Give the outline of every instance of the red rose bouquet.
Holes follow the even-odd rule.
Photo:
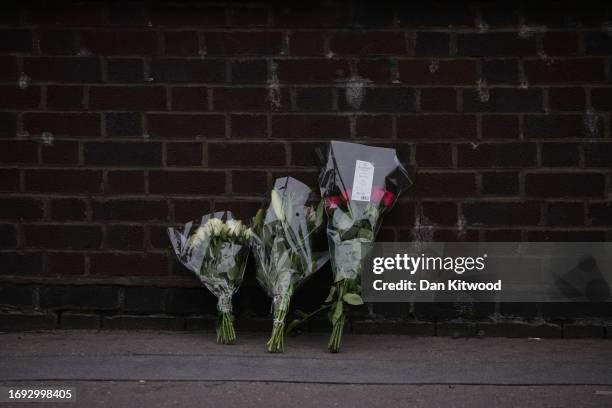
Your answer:
[[[332,332],[328,346],[331,352],[339,352],[348,305],[362,305],[360,280],[361,274],[361,265],[368,248],[367,244],[373,243],[382,222],[383,217],[394,205],[400,193],[411,184],[407,170],[398,160],[395,149],[368,146],[351,143],[332,141],[329,146],[326,162],[319,178],[320,187],[328,219],[327,232],[334,282],[323,308],[329,308],[329,318],[333,326]]]

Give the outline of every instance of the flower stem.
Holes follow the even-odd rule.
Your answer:
[[[272,332],[271,336],[266,345],[268,352],[275,353],[284,352],[284,340],[285,320],[289,307],[291,294],[289,293],[275,297],[273,305],[274,310],[273,315],[274,319]]]
[[[236,336],[234,326],[234,318],[231,312],[224,311],[226,312],[219,312],[216,329],[217,337],[217,344],[233,344],[236,339]]]

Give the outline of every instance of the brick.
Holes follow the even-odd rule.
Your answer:
[[[166,298],[168,295],[168,290],[164,288],[148,287],[126,287],[124,290],[124,310],[131,312],[148,313],[159,313],[163,312]]]
[[[284,144],[268,142],[266,143],[252,143],[244,144],[222,143],[213,143],[208,145],[208,162],[210,167],[217,167],[236,166],[241,167],[278,166],[282,166],[286,164],[286,154]],[[259,153],[256,156],[251,153],[255,151]]]
[[[181,87],[172,89],[172,109],[176,111],[205,111],[209,110],[208,105],[208,95],[206,87]]]
[[[39,33],[39,46],[42,54],[47,55],[73,55],[77,53],[75,35],[73,31],[65,30],[41,30]]]
[[[515,59],[496,59],[494,60],[486,60],[482,62],[482,71],[484,79],[486,80],[488,84],[516,84],[518,81],[518,61]]]
[[[297,111],[316,112],[324,112],[332,110],[332,89],[327,87],[318,87],[314,88],[311,87],[307,88],[297,88],[295,91],[295,108]]]
[[[155,249],[168,249],[170,244],[168,239],[168,235],[166,227],[162,226],[150,226],[148,236],[148,243],[145,243],[145,246]]]
[[[80,39],[79,43],[81,47],[86,49],[95,55],[154,55],[157,51],[157,34],[153,31],[83,31],[79,33]]]
[[[142,226],[115,225],[107,227],[105,242],[107,248],[121,250],[142,250],[144,246],[144,229]]]
[[[316,160],[317,150],[324,154],[326,152],[327,146],[325,143],[319,142],[298,142],[290,144],[291,153],[290,166],[299,166],[310,167]]]
[[[431,222],[435,225],[455,225],[457,222],[457,204],[450,202],[424,202],[421,204],[422,214],[428,221],[428,226]]]
[[[414,90],[409,88],[400,88],[396,87],[390,88],[379,88],[373,87],[361,88],[360,92],[356,93],[350,84],[344,91],[344,98],[340,98],[342,110],[374,112],[411,112],[415,111],[415,99]]]
[[[105,17],[105,8],[103,4],[57,5],[44,5],[37,7],[32,7],[27,9],[25,15],[25,22],[38,25],[80,26],[100,26],[106,24]]]
[[[424,85],[422,84],[442,85],[465,84],[475,84],[478,78],[476,62],[473,60],[462,59],[433,61],[418,59],[420,60],[400,60],[398,66],[400,81],[405,84]]]
[[[448,28],[462,26],[472,26],[474,23],[475,16],[473,11],[463,4],[456,4],[434,3],[421,4],[404,3],[398,6],[397,14],[400,26],[419,27],[443,27]]]
[[[350,75],[350,71],[348,63],[342,60],[318,59],[310,59],[306,60],[298,59],[290,60],[278,60],[274,62],[279,81],[295,83],[327,82],[336,80],[347,79]]]
[[[92,216],[94,220],[106,220],[135,221],[156,220],[163,221],[168,219],[168,208],[166,202],[162,200],[122,199],[113,199],[109,200],[97,199],[92,201]]]
[[[70,276],[85,275],[85,256],[83,253],[75,252],[50,252],[47,254],[46,267],[46,276]]]
[[[193,26],[208,26],[212,27],[219,26],[226,26],[226,15],[224,7],[206,6],[195,4],[180,5],[155,5],[151,8],[150,15],[151,21],[153,25],[168,26],[182,26],[186,25]]]
[[[348,138],[350,135],[350,129],[348,117],[321,115],[274,115],[272,118],[272,137],[286,139],[307,138],[318,139],[341,138]]]
[[[591,91],[591,103],[597,111],[612,111],[612,88],[593,88]]]
[[[450,39],[448,34],[437,32],[420,32],[416,34],[415,55],[420,57],[425,56],[445,56],[449,55],[449,45]]]
[[[534,225],[538,224],[540,217],[540,208],[539,203],[533,202],[476,202],[472,203],[464,203],[462,209],[464,218],[468,224],[473,225]]]
[[[536,165],[537,157],[537,149],[535,143],[516,143],[510,144],[504,143],[484,144],[473,145],[469,144],[458,145],[457,149],[458,155],[458,167],[531,167]]]
[[[237,139],[260,138],[266,138],[268,134],[267,125],[267,119],[265,115],[232,114],[230,117],[231,119],[231,137]]]
[[[172,56],[195,56],[199,54],[199,43],[197,33],[194,31],[170,31],[164,33],[164,39],[165,55]]]
[[[12,138],[16,136],[17,129],[16,118],[16,114],[12,113],[4,112],[0,112],[0,138],[8,137]]]
[[[395,9],[393,4],[379,4],[355,3],[353,9],[353,24],[358,27],[386,27],[395,25]]]
[[[17,62],[17,58],[13,56],[0,56],[0,79],[5,80],[14,80],[18,78]]]
[[[239,194],[266,194],[268,189],[267,177],[267,173],[263,171],[232,171],[232,192]]]
[[[170,166],[198,166],[202,164],[203,149],[201,143],[167,143],[165,147],[166,149],[166,163]]]
[[[612,52],[612,39],[607,32],[584,32],[584,45],[586,54],[591,55],[598,55],[609,56]]]
[[[173,200],[174,208],[174,221],[185,222],[192,220],[199,222],[202,216],[211,212],[210,201],[200,200],[177,199]],[[168,233],[164,227],[163,236],[163,248],[167,248],[169,243],[168,238]],[[155,245],[160,245],[157,239],[158,243]]]
[[[56,136],[94,137],[100,135],[100,115],[91,113],[42,113],[32,113],[23,114],[24,129],[31,134],[40,134],[43,132],[49,132]]]
[[[12,85],[5,86],[0,86],[0,93],[3,97],[0,100],[0,109],[28,109],[40,107],[40,87],[35,86],[31,86],[21,90],[19,87]]]
[[[398,201],[388,215],[386,215],[386,222],[390,225],[405,226],[410,227],[414,226],[415,222],[415,206],[413,202],[403,201]],[[384,241],[383,237],[378,236],[379,240]]]
[[[113,194],[135,194],[144,192],[144,175],[143,171],[130,171],[119,170],[115,171],[109,171],[107,174],[107,179],[105,188],[105,192]]]
[[[262,59],[256,60],[236,60],[231,63],[231,78],[233,83],[259,83],[266,82],[268,77],[267,68],[267,62]]]
[[[2,140],[0,143],[0,163],[38,163],[37,142],[26,140]]]
[[[112,86],[106,86],[104,87],[92,87],[90,90],[89,103],[90,109],[99,110],[119,110],[123,111],[144,110],[166,110],[166,93],[163,87],[142,86],[138,87]]]
[[[545,218],[546,225],[553,226],[585,226],[584,215],[584,204],[580,202],[554,202],[552,203],[548,203]]]
[[[469,197],[475,195],[476,187],[475,176],[470,173],[432,173],[418,172],[415,177],[415,183],[412,189],[411,193],[418,197]]]
[[[397,133],[399,138],[419,138],[427,139],[431,138],[438,139],[471,139],[476,137],[476,120],[474,116],[470,115],[441,115],[409,116],[407,115],[398,117],[397,124]]]
[[[18,198],[20,197],[13,198],[8,197],[0,199],[0,218],[5,219],[38,219],[43,217],[43,206],[41,201],[37,199],[25,198]]]
[[[601,242],[606,240],[606,231],[580,230],[555,230],[551,231],[541,230],[534,230],[532,231],[528,231],[527,237],[527,241],[532,242],[543,242],[547,241],[556,242]],[[578,304],[574,306],[583,305],[584,304]]]
[[[162,163],[162,143],[148,142],[119,143],[109,142],[99,143],[87,143],[84,148],[84,159],[86,164],[93,165],[110,165],[133,166],[160,166]]]
[[[350,8],[343,5],[337,5],[317,4],[315,5],[303,5],[277,6],[273,8],[273,19],[275,27],[290,28],[308,28],[331,27],[345,27],[351,25],[351,13]]]
[[[601,121],[596,121],[594,128],[589,128],[585,123],[584,116],[568,114],[566,115],[531,115],[525,116],[523,128],[524,136],[528,138],[571,138],[594,137],[601,137]]]
[[[368,81],[383,82],[391,82],[391,61],[388,59],[360,59],[356,63],[356,65],[358,76]]]
[[[330,41],[330,48],[333,53],[339,55],[400,55],[408,53],[404,34],[403,32],[381,31],[366,31],[364,32],[340,32],[332,34]]]
[[[390,139],[392,136],[393,126],[392,122],[393,120],[391,115],[359,115],[355,117],[355,136],[358,138],[381,138]]]
[[[278,32],[244,32],[235,31],[231,32],[210,32],[204,33],[204,37],[206,46],[206,51],[208,55],[257,55],[261,56],[268,55],[276,55],[280,53],[282,44],[282,33]]]
[[[248,6],[237,6],[232,8],[231,13],[231,26],[264,26],[268,25],[268,7],[262,7],[252,6],[246,5]]]
[[[563,56],[576,55],[578,52],[578,37],[576,32],[546,32],[542,39],[543,51],[546,55],[553,56]]]
[[[156,82],[223,82],[225,79],[225,69],[223,61],[211,59],[201,60],[203,59],[182,59],[172,58],[170,59],[156,59],[151,62],[151,75]]]
[[[17,238],[17,232],[15,226],[10,224],[0,224],[0,246],[4,248],[16,248],[18,243]],[[0,286],[0,296],[3,289]]]
[[[21,17],[22,8],[14,4],[7,4],[3,9],[3,14],[0,18],[0,24],[8,26],[15,26],[19,25]]]
[[[149,188],[151,193],[172,194],[223,194],[225,191],[225,176],[223,172],[197,171],[151,171],[149,175]]]
[[[584,156],[585,166],[590,167],[602,167],[607,168],[611,167],[612,161],[612,143],[583,143],[584,152]]]
[[[590,83],[605,82],[604,60],[600,58],[576,58],[574,59],[568,59],[548,61],[536,60],[532,60],[524,61],[524,65],[525,75],[530,84],[549,84],[558,83],[562,84],[575,83]]]
[[[526,192],[529,196],[536,197],[603,197],[605,188],[605,178],[603,174],[591,173],[574,174],[570,173],[536,173],[526,175]]]
[[[85,329],[90,330],[99,329],[101,325],[101,316],[97,314],[91,313],[63,312],[62,311],[60,318],[60,327],[63,329]]]
[[[114,286],[90,285],[67,286],[63,285],[51,285],[40,288],[40,307],[48,309],[101,310],[109,310],[118,309],[119,305],[119,300],[118,287]]]
[[[424,111],[445,112],[452,112],[457,110],[457,98],[456,91],[451,88],[424,88],[420,90],[420,109]]]
[[[440,144],[428,143],[426,144],[417,144],[415,158],[416,164],[420,167],[452,167],[452,148],[450,144]]]
[[[33,306],[33,302],[34,288],[30,286],[26,285],[2,284],[0,287],[0,304],[4,305],[17,306],[22,306],[29,307]]]
[[[168,271],[167,255],[154,253],[142,254],[110,253],[103,253],[97,252],[90,255],[91,262],[90,271],[91,275],[112,276],[166,276]]]
[[[55,110],[82,110],[84,107],[83,100],[84,102],[83,88],[80,86],[47,86],[46,102],[48,109]]]
[[[322,56],[324,53],[324,36],[322,32],[314,31],[310,32],[295,32],[290,34],[289,41],[289,54],[293,56]]]
[[[142,121],[141,114],[136,112],[123,112],[121,113],[106,113],[105,116],[106,133],[108,137],[118,137],[139,136],[143,136]]]
[[[0,330],[4,332],[17,332],[35,330],[48,330],[57,328],[57,316],[52,313],[28,312],[2,312],[0,315]]]
[[[81,221],[87,219],[87,210],[85,201],[77,198],[58,198],[50,200],[50,206],[51,212],[50,217],[54,220],[64,220]]]
[[[55,141],[51,144],[43,144],[41,150],[42,158],[42,162],[46,164],[69,164],[76,165],[79,161],[79,143],[75,141],[65,141],[61,140],[59,141]]]
[[[213,103],[215,111],[265,111],[270,109],[269,94],[267,88],[246,88],[214,88],[213,93]]]
[[[25,57],[23,64],[23,71],[30,77],[35,80],[48,81],[75,82],[97,82],[101,80],[101,70],[99,58],[87,57]]]
[[[517,195],[519,192],[519,178],[517,173],[511,172],[485,172],[482,176],[482,193],[488,195]]]
[[[498,230],[485,230],[484,233],[485,241],[490,242],[514,242],[521,241],[521,230],[508,230],[500,229]]]
[[[226,211],[231,208],[232,215],[237,219],[247,220],[255,214],[261,208],[262,204],[261,200],[259,201],[251,201],[237,200],[223,201],[219,200],[215,202],[215,211]]]
[[[111,25],[130,26],[143,26],[147,25],[147,16],[145,15],[146,9],[142,4],[133,4],[133,5],[122,3],[113,3],[109,5],[109,19]]]
[[[579,154],[579,147],[577,144],[565,143],[546,143],[542,145],[542,165],[552,167],[567,167],[574,166],[578,167],[580,159]]]
[[[79,225],[58,224],[54,225],[24,225],[25,246],[32,248],[75,249],[95,249],[100,248],[102,241],[102,232],[100,227],[91,225]]]
[[[457,47],[459,55],[476,57],[481,56],[485,57],[510,56],[525,56],[536,55],[536,46],[535,37],[529,37],[525,38],[518,35],[518,33],[506,32],[501,33],[479,33],[457,34]]]
[[[144,64],[142,59],[107,59],[107,80],[110,82],[124,82],[128,83],[133,82],[138,83],[138,82],[142,83],[144,79]]]
[[[588,208],[588,217],[593,225],[600,226],[612,226],[612,202],[603,202],[601,203],[591,203]]]
[[[550,88],[548,97],[549,105],[552,110],[563,111],[584,111],[586,102],[585,99],[585,92],[583,88],[573,87],[565,87],[561,88]]]
[[[16,29],[2,29],[0,32],[0,52],[32,52],[32,38],[30,30]]]
[[[465,112],[539,112],[543,111],[543,98],[541,89],[520,89],[500,88],[484,89],[484,95],[482,90],[474,89],[468,89],[464,91],[463,102]]]
[[[102,183],[102,172],[89,170],[75,170],[33,169],[25,171],[25,190],[33,192],[72,193],[77,193],[79,194],[100,192]]]
[[[0,169],[0,191],[18,191],[20,182],[19,169]]]
[[[42,257],[40,253],[27,252],[27,253],[8,252],[0,252],[0,275],[13,276],[36,275],[41,274],[42,268]]]
[[[213,138],[218,137],[223,138],[225,135],[225,121],[223,115],[187,115],[183,114],[179,115],[163,114],[149,114],[147,117],[148,134],[153,137],[169,137],[173,138],[184,137],[192,138],[198,136],[209,138]]]

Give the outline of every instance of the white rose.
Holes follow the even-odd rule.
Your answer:
[[[231,235],[238,237],[240,234],[242,230],[242,222],[239,220],[235,220],[232,219],[228,220],[226,224],[227,224],[228,233]]]
[[[249,240],[251,238],[252,232],[251,228],[245,228],[243,231],[243,236],[245,240]]]
[[[220,219],[216,218],[211,218],[207,221],[207,225],[208,224],[210,229],[214,235],[218,236],[222,234],[224,226],[223,222]]]

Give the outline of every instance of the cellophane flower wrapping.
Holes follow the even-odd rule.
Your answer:
[[[197,276],[200,280],[217,298],[218,317],[216,330],[217,334],[217,342],[221,344],[232,344],[236,339],[232,309],[232,296],[238,289],[242,281],[247,260],[250,250],[251,229],[238,220],[234,220],[230,211],[212,213],[203,216],[199,225],[195,228],[193,222],[186,223],[182,230],[174,228],[168,228],[169,237],[176,255],[180,262]]]
[[[382,223],[384,215],[389,212],[402,192],[412,184],[407,170],[399,161],[395,149],[369,146],[346,142],[332,141],[329,145],[326,158],[319,179],[321,194],[324,200],[327,217],[327,234],[334,281],[328,297],[325,302],[329,309],[328,315],[333,327],[328,347],[333,352],[339,351],[348,305],[362,305],[360,280],[361,274],[361,264],[366,255],[368,244],[373,243]]]
[[[266,206],[259,210],[253,221],[252,246],[256,263],[256,276],[258,281],[272,299],[273,326],[271,336],[267,344],[268,352],[283,352],[285,321],[292,296],[296,288],[323,265],[329,259],[326,253],[314,252],[313,239],[323,223],[323,204],[305,184],[291,177],[283,177],[276,180]]]

